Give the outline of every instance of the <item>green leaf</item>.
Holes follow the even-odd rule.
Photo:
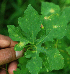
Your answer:
[[[70,47],[69,47],[67,48],[66,49],[66,50],[70,56]]]
[[[53,49],[47,49],[47,58],[49,65],[49,70],[52,70],[50,71],[54,70],[58,70],[63,68],[64,66],[64,59],[62,55],[60,53],[56,48],[51,48]]]
[[[49,72],[49,64],[47,60],[47,56],[44,54],[40,53],[40,57],[41,57],[43,61],[42,64],[43,68],[42,69],[44,68],[46,70],[43,70]]]
[[[69,40],[70,38],[70,24],[68,25],[67,26],[67,30],[66,35]]]
[[[31,52],[30,50],[27,50],[24,54],[26,58],[30,58],[32,53]]]
[[[47,40],[47,36],[45,35],[42,36],[38,39],[37,39],[35,43],[36,45],[41,44],[42,44],[42,43],[45,39],[46,38]]]
[[[17,67],[16,72],[14,69],[13,73],[16,74],[20,74],[20,69],[18,68]]]
[[[27,62],[28,60],[24,57],[20,57],[18,60],[20,64],[23,64]]]
[[[65,52],[65,50],[69,48],[67,48],[66,49],[64,48],[59,50],[61,51],[60,52],[64,58],[64,68],[69,68],[70,71],[70,55],[68,53],[69,53],[69,50],[67,54],[66,50]]]
[[[45,16],[46,17],[46,19],[45,18],[43,24],[45,26],[45,29],[46,29],[46,34],[48,38],[52,39],[52,38],[57,38],[57,39],[60,39],[64,37],[66,33],[67,23],[66,19],[64,15],[61,15],[57,13],[56,14],[53,14],[49,16]],[[48,19],[47,19],[48,18]]]
[[[70,8],[69,6],[66,10],[66,8],[61,12],[59,12],[60,10],[59,6],[52,3],[44,2],[42,4],[41,14],[43,15],[39,15],[37,11],[29,4],[27,8],[24,13],[24,17],[20,17],[18,20],[19,27],[15,27],[14,25],[9,25],[7,26],[8,28],[9,35],[12,40],[16,41],[20,41],[19,43],[15,45],[14,49],[15,51],[19,51],[24,50],[22,49],[26,47],[27,51],[25,52],[24,57],[20,58],[19,61],[18,67],[20,68],[17,68],[17,72],[14,73],[16,74],[20,73],[21,74],[28,74],[28,69],[31,74],[38,74],[43,67],[44,67],[44,69],[48,72],[54,70],[58,70],[63,68],[64,66],[64,60],[67,64],[68,63],[66,67],[69,65],[69,61],[70,60],[69,57],[67,58],[68,57],[70,53],[69,48],[66,48],[66,50],[68,53],[66,57],[64,54],[66,60],[68,60],[68,61],[65,61],[63,57],[60,53],[57,48],[61,49],[65,49],[63,48],[68,46],[66,44],[65,42],[60,45],[59,45],[57,40],[61,39],[66,35],[70,40],[69,36],[70,38],[69,34],[70,36],[69,31],[70,33],[69,28],[70,28],[68,24],[68,27],[67,25],[70,20],[69,17],[70,19],[69,10],[70,12]],[[31,45],[26,46],[26,44],[27,44],[30,43]],[[65,40],[65,39],[66,38],[62,39]],[[64,43],[65,45],[65,46],[63,45]],[[67,34],[66,32],[67,29]],[[41,57],[40,55],[41,53]]]
[[[53,36],[52,38],[49,36],[44,35],[42,36],[38,39],[37,39],[35,43],[36,45],[41,44],[47,41],[52,41],[53,43],[54,39],[53,41]]]
[[[21,41],[17,44],[15,45],[14,49],[15,51],[19,51],[23,50],[24,46],[29,43],[29,41],[25,39],[26,40]]]
[[[25,32],[25,35],[30,42],[32,42],[33,45],[36,40],[36,37],[38,33],[41,29],[40,28],[42,22],[42,18],[41,17],[33,7],[29,4],[27,8],[24,13],[24,17],[23,18],[19,18],[18,21],[18,23],[22,30],[23,31]]]
[[[24,37],[23,33],[20,27],[16,27],[13,25],[7,25],[9,34],[9,37],[14,41],[18,41],[26,39],[26,37]]]
[[[32,51],[28,50],[25,52],[25,57],[28,58],[37,56],[36,55],[36,51]]]
[[[28,59],[24,58],[26,57],[21,57],[17,60],[19,61],[18,67],[20,67],[16,69],[18,70],[13,73],[16,74],[31,74],[29,73],[28,72],[28,68],[27,70],[26,66]],[[24,71],[23,72],[23,70],[24,70]]]
[[[42,29],[38,32],[36,39],[37,38],[38,39],[42,36],[46,34],[46,30]]]
[[[30,58],[32,59],[28,61],[26,67],[27,68],[28,68],[30,73],[33,74],[39,74],[37,73],[41,70],[39,69],[42,69],[42,59],[40,57],[36,56],[37,57]]]
[[[53,48],[49,48],[45,49],[44,47],[40,47],[42,46],[40,45],[35,46],[37,47],[37,52],[41,53],[39,52],[44,53],[45,58],[43,56],[43,63],[45,62],[46,63],[44,65],[47,71],[58,70],[63,68],[64,66],[64,58],[63,57],[58,50],[59,49]],[[44,60],[45,60],[47,61],[45,61]]]
[[[70,4],[70,0],[66,0],[65,4],[66,2],[66,4]]]
[[[37,44],[39,45],[36,45],[36,50],[39,54],[40,52],[46,54],[47,54],[47,49],[46,49],[43,47],[41,47],[41,44]]]
[[[49,15],[51,16],[46,16],[47,19],[47,17],[51,20],[45,19],[44,20],[43,24],[44,26],[46,31],[46,35],[41,36],[40,38],[36,40],[36,45],[40,43],[44,43],[46,41],[53,41],[53,38],[61,39],[65,36],[67,27],[67,21],[64,15],[62,13],[62,15],[55,13],[57,14]]]
[[[70,6],[65,8],[64,8],[62,12],[64,16],[65,16],[67,21],[69,22],[70,20]]]
[[[52,14],[60,11],[60,7],[59,6],[54,4],[55,3],[43,2],[42,1],[41,10],[41,14],[44,15]]]

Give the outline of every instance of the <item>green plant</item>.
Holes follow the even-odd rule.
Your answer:
[[[15,45],[14,49],[15,51],[19,51],[23,50],[24,47],[26,49],[26,53],[25,51],[24,56],[18,59],[19,63],[18,66],[17,71],[14,71],[14,74],[36,74],[41,73],[45,71],[45,72],[49,72],[49,71],[62,69],[68,67],[70,69],[70,58],[69,59],[70,55],[70,45],[67,44],[70,44],[70,23],[69,25],[70,17],[70,7],[67,7],[65,8],[61,11],[59,6],[52,3],[44,2],[42,2],[41,9],[41,15],[39,15],[37,11],[31,6],[31,5],[30,3],[24,13],[24,17],[20,17],[18,20],[19,27],[15,27],[14,25],[7,25],[8,29],[9,35],[10,38],[15,41],[19,41],[19,43]],[[69,43],[64,41],[67,40],[69,41]],[[67,62],[68,62],[69,62],[68,64]],[[68,57],[68,60],[67,59]]]

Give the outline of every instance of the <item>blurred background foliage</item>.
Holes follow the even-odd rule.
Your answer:
[[[24,12],[28,5],[31,4],[35,9],[36,10],[37,10],[40,15],[41,11],[41,2],[44,2],[42,1],[47,2],[52,2],[60,6],[61,9],[66,8],[64,7],[70,6],[70,0],[0,0],[0,34],[4,35],[9,36],[8,32],[7,25],[13,25],[18,26],[18,18],[24,16]],[[69,71],[70,68],[66,67],[66,68],[61,70],[55,71],[55,70],[51,72],[48,72],[47,74],[66,74],[70,74],[70,69]],[[45,74],[47,73],[45,72],[46,73],[42,73],[40,74]],[[65,54],[63,55],[67,58]],[[67,39],[66,40],[67,42]],[[63,46],[64,48],[64,45]],[[70,56],[69,57],[70,59]]]
[[[0,34],[2,34],[8,36],[9,35],[8,32],[7,25],[13,25],[18,26],[18,17],[20,17],[24,15],[24,12],[28,5],[31,4],[38,12],[40,15],[41,7],[41,3],[42,1],[47,2],[52,2],[56,4],[57,4],[62,8],[66,6],[69,6],[70,4],[70,0],[0,0]]]

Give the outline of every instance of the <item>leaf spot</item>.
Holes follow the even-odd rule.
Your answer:
[[[52,9],[51,8],[50,13],[54,13],[54,10]]]
[[[55,25],[54,24],[53,28],[57,28],[59,26]]]
[[[50,17],[45,16],[44,19],[50,20],[52,19],[48,19],[51,17],[49,16]]]
[[[17,45],[21,47],[24,46],[23,42],[21,42]]]

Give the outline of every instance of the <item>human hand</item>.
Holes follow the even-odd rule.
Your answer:
[[[23,55],[23,50],[20,51],[16,51],[16,52],[14,51],[14,46],[18,43],[17,41],[14,41],[10,37],[6,36],[0,34],[0,65],[5,65],[6,63],[10,63],[8,67],[8,72],[9,74],[13,74],[13,70],[15,70],[16,72],[17,64],[19,63],[16,61],[16,59],[20,58]],[[6,70],[3,69],[0,71],[0,74],[6,74]],[[15,61],[14,60],[15,60]],[[10,62],[11,62],[11,63]]]

